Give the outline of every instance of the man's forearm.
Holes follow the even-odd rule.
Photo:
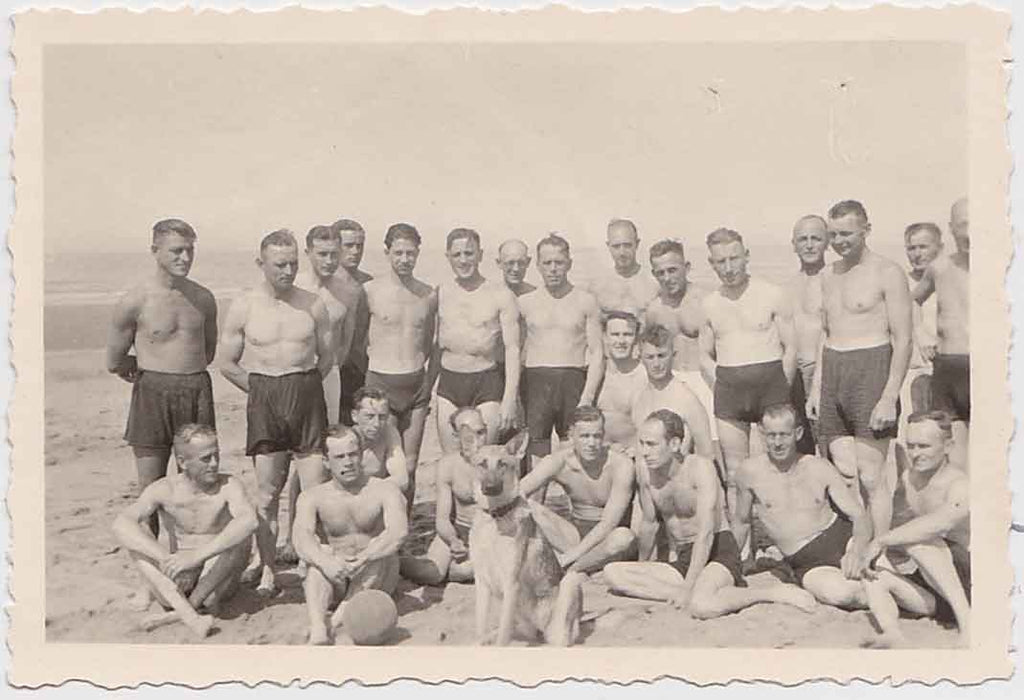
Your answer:
[[[146,525],[134,522],[125,522],[119,519],[115,524],[113,529],[116,537],[124,548],[133,553],[156,561],[160,561],[169,555],[169,551],[162,546],[153,536]]]
[[[740,550],[744,549],[750,530],[750,525],[749,521],[743,522],[736,519],[732,528],[735,539]]]
[[[639,527],[638,540],[638,559],[641,561],[648,561],[652,558],[656,536],[658,529],[658,523],[654,522],[650,523],[646,522],[642,522]]]
[[[196,556],[203,561],[220,554],[242,543],[255,532],[257,524],[254,517],[252,520],[246,519],[234,518],[226,525],[222,531],[201,546],[196,551]]]
[[[879,543],[885,546],[896,546],[917,544],[934,540],[945,536],[956,524],[955,520],[950,518],[948,514],[940,512],[936,512],[915,518],[900,526],[889,531],[878,538]]]
[[[904,334],[892,340],[893,348],[893,353],[890,363],[889,376],[882,394],[895,399],[899,395],[909,367],[911,352],[911,341],[910,334]]]
[[[519,347],[505,347],[505,364],[504,368],[505,376],[505,384],[503,398],[503,402],[516,401],[521,372],[520,353]]]
[[[690,560],[685,578],[684,584],[692,590],[698,577],[707,565],[714,536],[714,533],[710,531],[699,533],[693,543]]]
[[[249,373],[241,367],[237,362],[230,362],[224,364],[221,368],[222,375],[229,381],[244,392],[249,393]]]
[[[588,349],[588,363],[584,388],[581,394],[580,401],[589,404],[593,404],[603,376],[604,368],[604,358],[602,349],[600,347],[595,350]]]
[[[370,540],[359,556],[367,562],[382,559],[396,554],[404,541],[407,535],[384,530],[384,532]]]

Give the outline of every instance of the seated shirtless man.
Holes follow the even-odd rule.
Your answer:
[[[257,522],[256,513],[239,479],[219,472],[219,448],[215,429],[204,425],[186,424],[174,436],[173,450],[180,472],[162,478],[148,486],[136,501],[117,518],[113,527],[115,536],[126,550],[159,601],[174,609],[173,617],[182,621],[199,637],[205,637],[210,631],[213,617],[195,612],[202,607],[213,612],[234,594],[248,558]],[[154,513],[160,518],[168,534],[169,548],[157,540],[147,524]],[[173,619],[169,615],[148,618],[142,623],[148,627]]]
[[[352,424],[363,440],[363,470],[367,475],[390,480],[398,486],[406,498],[407,503],[411,503],[413,496],[409,489],[410,479],[401,436],[396,428],[390,421],[389,399],[385,393],[379,389],[365,386],[358,389],[352,399]]]
[[[690,439],[684,420],[672,411],[661,409],[652,413],[640,427],[638,443],[637,477],[643,514],[639,542],[640,562],[612,562],[603,569],[612,592],[634,597],[672,602],[678,609],[687,609],[695,618],[708,619],[734,612],[760,602],[788,603],[809,612],[817,606],[813,597],[795,586],[781,583],[767,588],[748,587],[741,573],[740,552],[725,516],[723,489],[710,459],[690,452]],[[674,563],[650,561],[659,520],[664,522],[678,555]]]
[[[459,451],[442,456],[438,464],[436,482],[435,536],[430,545],[425,557],[406,557],[402,559],[401,575],[418,584],[437,585],[445,581],[466,582],[473,580],[473,569],[468,550],[469,534],[476,511],[475,483],[476,473],[472,460],[478,448],[488,443],[488,428],[480,409],[466,406],[453,414],[450,419],[452,429],[459,439]]]
[[[588,573],[598,570],[611,561],[634,558],[636,553],[636,538],[629,528],[634,487],[634,470],[630,459],[619,452],[609,450],[604,441],[604,417],[598,408],[582,405],[574,411],[570,431],[571,447],[562,449],[544,458],[520,481],[520,493],[529,496],[545,487],[551,481],[558,482],[568,496],[571,510],[571,521],[576,530],[561,542],[552,541],[559,561],[567,570]]]
[[[399,578],[398,550],[409,533],[404,500],[398,488],[390,481],[369,477],[362,469],[363,444],[359,433],[350,427],[337,425],[326,430],[322,443],[325,461],[331,474],[331,480],[301,494],[298,502],[293,541],[296,552],[308,566],[304,589],[310,624],[309,644],[330,644],[330,635],[341,623],[344,607],[357,592],[370,589],[393,593]],[[335,600],[340,601],[328,624],[326,617],[330,605]]]
[[[797,413],[790,404],[776,404],[765,409],[760,425],[767,452],[747,459],[737,470],[737,509],[734,515],[735,538],[742,545],[748,537],[754,504],[766,534],[781,551],[800,585],[822,603],[849,609],[870,609],[882,631],[882,638],[867,641],[871,646],[886,646],[899,643],[901,639],[898,622],[900,608],[919,615],[931,615],[935,608],[935,599],[921,587],[888,570],[866,573],[866,550],[871,534],[871,522],[855,494],[832,465],[821,457],[799,454],[797,444],[802,430]],[[830,501],[840,510],[838,515],[830,505]]]
[[[889,547],[903,548],[918,565],[918,572],[910,578],[926,585],[942,597],[936,615],[941,619],[950,612],[954,616],[964,642],[969,642],[971,582],[969,492],[969,481],[966,471],[950,460],[955,450],[951,417],[942,410],[911,415],[907,421],[906,452],[911,464],[904,464],[898,459],[899,480],[894,497],[894,528],[873,540],[867,551],[867,559],[871,561]],[[943,608],[942,602],[948,603],[949,611]]]

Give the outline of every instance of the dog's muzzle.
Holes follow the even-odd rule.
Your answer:
[[[500,477],[485,476],[481,481],[481,489],[483,494],[487,496],[496,496],[501,494],[503,490],[503,483]]]

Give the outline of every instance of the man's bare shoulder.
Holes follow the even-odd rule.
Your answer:
[[[613,449],[608,449],[607,466],[617,472],[633,474],[635,472],[633,460],[625,454]]]
[[[422,299],[429,299],[437,296],[437,287],[431,285],[418,279],[413,278],[411,281],[409,288],[411,292]]]
[[[364,495],[375,501],[383,503],[385,501],[394,497],[403,498],[401,490],[394,482],[389,479],[370,478],[360,495]]]
[[[711,459],[694,453],[686,455],[684,463],[686,468],[682,473],[685,473],[694,483],[699,484],[706,483],[709,478],[717,483],[718,476],[714,464]]]
[[[349,273],[354,281],[361,285],[363,285],[375,279],[373,275],[360,269],[355,269]]]
[[[595,310],[599,309],[597,298],[593,292],[578,285],[573,287],[573,291],[576,296],[576,303],[585,310]]]
[[[757,476],[765,471],[769,465],[769,459],[764,453],[751,456],[741,462],[736,472],[736,480],[749,485],[755,480]]]

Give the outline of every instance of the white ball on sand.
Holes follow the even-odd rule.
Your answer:
[[[342,614],[342,624],[344,632],[350,637],[356,645],[379,645],[384,643],[397,624],[398,614],[397,608],[390,595],[378,590],[364,590],[356,594],[348,601]]]

